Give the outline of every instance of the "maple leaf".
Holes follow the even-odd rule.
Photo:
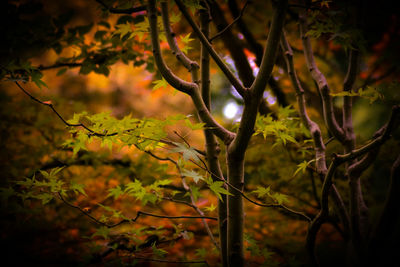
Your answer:
[[[107,198],[110,197],[114,197],[114,199],[116,199],[121,195],[124,193],[124,192],[119,185],[117,187],[109,189],[109,193],[110,192],[107,196]]]
[[[181,40],[184,44],[188,44],[189,42],[195,40],[192,38],[190,38],[191,33],[188,33],[188,34],[182,37],[181,35]]]
[[[166,80],[163,78],[160,80],[158,80],[151,82],[156,85],[154,85],[152,90],[154,91],[160,88],[167,88],[168,84]]]
[[[268,186],[267,188],[259,186],[258,186],[256,190],[255,190],[251,192],[257,194],[259,198],[261,198],[265,196],[265,195],[269,195],[270,193],[270,187]]]
[[[196,184],[197,184],[199,180],[204,180],[203,176],[198,173],[197,172],[192,170],[188,170],[184,169],[182,172],[182,175],[186,177],[192,177]]]
[[[192,124],[192,122],[188,119],[186,118],[185,120],[185,124],[192,130],[200,130],[204,129],[205,123],[198,123]]]
[[[272,198],[279,204],[283,204],[284,202],[288,202],[288,198],[287,195],[286,195],[276,192],[269,196]]]
[[[180,21],[181,19],[181,14],[179,13],[172,13],[171,17],[170,15],[170,20],[171,24],[174,24]]]
[[[222,198],[221,194],[232,195],[234,195],[230,193],[224,188],[223,187],[224,182],[220,181],[215,181],[217,182],[212,182],[209,186],[209,187],[217,196],[221,201],[222,199]]]
[[[205,207],[205,210],[211,212],[215,210],[216,209],[216,205],[215,207],[213,203],[210,203],[212,204],[208,207]]]
[[[189,50],[193,48],[188,45],[189,43],[190,42],[194,40],[193,38],[190,38],[191,33],[188,33],[188,34],[184,36],[180,36],[181,38],[181,40],[184,45],[184,46],[180,48],[183,51],[181,52],[187,53],[188,51]]]
[[[125,36],[129,34],[130,36],[127,38],[129,39],[133,37],[133,34],[131,24],[128,22],[124,23],[126,24],[122,24],[116,25],[117,30],[115,32],[114,30],[114,35],[115,35],[119,34],[121,39]]]
[[[87,195],[84,190],[84,186],[83,184],[79,184],[74,182],[72,182],[70,186],[70,189],[73,190],[75,194],[81,193],[82,194],[86,196],[87,196]]]
[[[188,147],[185,144],[181,143],[174,142],[174,144],[177,146],[171,150],[170,153],[176,153],[174,152],[182,153],[182,156],[185,161],[193,160],[197,162],[200,161],[200,155],[194,148]]]

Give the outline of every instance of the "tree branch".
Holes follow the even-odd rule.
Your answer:
[[[321,210],[310,225],[309,230],[307,236],[307,249],[312,262],[315,265],[319,265],[315,253],[315,240],[320,227],[326,220],[329,215],[328,196],[333,184],[332,180],[337,167],[346,162],[350,161],[371,151],[381,145],[389,138],[392,131],[397,127],[398,127],[400,115],[400,106],[393,106],[392,113],[387,124],[384,126],[382,135],[376,138],[371,142],[367,144],[360,148],[351,151],[351,152],[341,155],[334,154],[332,161],[325,177],[322,189],[321,198]]]
[[[166,65],[162,57],[158,38],[158,34],[157,19],[155,2],[154,0],[150,0],[148,4],[148,15],[150,26],[151,41],[153,48],[153,54],[158,68],[160,72],[167,82],[172,86],[178,90],[190,95],[198,113],[203,122],[206,123],[206,126],[213,130],[213,131],[219,138],[225,142],[229,142],[234,138],[234,134],[227,130],[222,126],[216,122],[206,107],[203,100],[202,100],[198,85],[192,82],[187,82],[177,77]]]
[[[242,117],[240,123],[237,135],[231,146],[230,146],[228,151],[232,157],[239,159],[244,156],[248,143],[253,133],[258,108],[262,99],[263,92],[271,74],[275,61],[276,55],[278,51],[279,42],[287,9],[287,0],[279,1],[279,2],[272,19],[272,22],[265,49],[261,65],[258,74],[250,88],[251,98],[246,102],[245,98],[245,105]]]
[[[147,216],[159,218],[176,219],[202,219],[217,220],[217,218],[216,217],[204,216],[188,216],[184,215],[180,216],[175,216],[161,215],[149,213],[148,212],[138,211],[135,217],[131,219],[124,219],[114,224],[109,224],[102,222],[80,207],[69,202],[60,194],[62,193],[58,193],[59,198],[67,205],[70,207],[78,210],[86,216],[98,224],[104,226],[108,228],[113,228],[125,223],[136,222],[139,218],[141,216]]]
[[[82,127],[84,128],[93,134],[97,135],[96,133],[85,125],[81,123],[75,124],[68,123],[60,114],[54,107],[52,103],[49,101],[42,101],[32,95],[27,91],[17,82],[14,83],[28,96],[33,100],[38,103],[45,106],[49,107],[59,118],[64,124],[70,127]]]
[[[160,47],[159,40],[158,35],[159,37],[157,22],[157,18],[155,2],[154,0],[150,0],[148,4],[148,16],[150,27],[151,42],[153,49],[153,55],[158,69],[167,82],[176,89],[189,95],[192,95],[194,91],[196,91],[198,87],[197,84],[185,81],[176,76],[167,66],[163,59]]]
[[[251,32],[246,25],[241,16],[237,23],[237,25],[242,34],[243,34],[244,38],[249,45],[251,51],[255,54],[256,58],[255,62],[256,62],[257,66],[261,65],[263,54],[263,49],[262,45],[258,43]],[[271,77],[269,78],[268,84],[271,89],[277,98],[280,105],[285,106],[289,105],[284,94],[276,81]],[[229,0],[228,5],[231,12],[234,17],[239,17],[241,12],[237,5],[236,0]],[[268,107],[265,101],[260,104],[261,105],[260,109],[263,108]],[[238,69],[239,73],[240,71],[239,67]],[[251,82],[253,82],[254,76]]]
[[[322,136],[321,131],[318,125],[313,121],[309,117],[306,108],[306,104],[304,95],[304,91],[298,79],[297,74],[294,67],[293,56],[293,52],[286,38],[285,33],[283,33],[281,37],[281,45],[284,56],[288,70],[287,71],[289,75],[296,92],[297,104],[298,102],[300,116],[303,123],[310,132],[313,139],[316,156],[316,165],[317,173],[321,175],[325,175],[327,170],[326,164],[325,153],[325,147]]]
[[[344,96],[343,101],[344,101],[342,111],[343,109],[343,128],[346,139],[346,146],[348,150],[353,150],[356,142],[356,138],[354,133],[352,115],[352,104],[353,96]],[[351,50],[349,56],[349,61],[347,73],[343,85],[343,91],[351,91],[355,83],[358,72],[359,66],[359,51]]]
[[[166,38],[169,45],[172,51],[172,52],[176,57],[184,66],[189,72],[196,71],[200,68],[199,67],[198,63],[189,59],[180,49],[178,45],[175,37],[175,33],[173,32],[171,27],[170,24],[168,10],[168,2],[161,2],[161,7],[162,19],[164,27],[166,34]],[[197,83],[199,81],[193,80],[194,83]]]
[[[325,77],[320,71],[315,62],[310,39],[306,34],[307,32],[307,28],[306,15],[304,11],[302,11],[299,18],[300,20],[300,29],[306,61],[307,65],[312,77],[316,84],[321,96],[323,105],[323,113],[326,125],[331,133],[342,143],[345,143],[345,135],[343,130],[338,124],[336,120],[333,108],[332,100],[330,94],[330,90]]]
[[[383,133],[379,136],[369,143],[357,149],[352,150],[348,153],[341,155],[337,155],[338,160],[342,162],[346,162],[347,161],[352,160],[366,153],[367,153],[381,145],[387,140],[389,139],[392,132],[398,127],[400,120],[400,106],[397,105],[392,107],[392,112],[390,116],[389,120],[386,125],[382,128]]]
[[[293,56],[293,52],[287,40],[284,31],[281,37],[281,45],[284,59],[285,59],[288,73],[296,92],[296,96],[299,108],[299,112],[303,123],[310,132],[313,139],[314,144],[314,148],[316,156],[316,170],[321,180],[325,177],[327,172],[325,152],[325,144],[324,144],[321,131],[317,123],[316,123],[310,119],[307,112],[305,99],[304,95],[304,91],[298,78],[296,71],[294,67]],[[341,197],[335,185],[332,186],[331,194],[334,200],[335,206],[338,210],[339,216],[343,224],[345,233],[349,232],[349,219]],[[319,218],[316,224],[320,223]]]
[[[369,152],[361,159],[355,162],[350,166],[348,168],[348,175],[351,177],[359,177],[374,161],[378,155],[381,146],[376,147],[378,148],[373,149]],[[383,125],[378,131],[377,130],[373,136],[373,139],[375,139],[383,134],[386,128],[386,125]]]
[[[253,94],[257,98],[261,96],[270,77],[275,61],[279,46],[280,37],[282,32],[285,17],[287,8],[287,1],[279,1],[273,16],[270,29],[268,36],[259,71],[255,80],[250,88]]]
[[[311,262],[314,266],[318,266],[318,262],[317,257],[315,251],[315,242],[317,234],[319,230],[322,225],[327,219],[329,217],[329,213],[328,196],[331,189],[332,184],[332,180],[336,169],[340,164],[335,156],[330,165],[326,174],[325,179],[323,183],[321,197],[321,209],[317,215],[312,221],[310,225],[307,233],[306,242],[307,251],[309,255]]]
[[[175,0],[176,3],[183,15],[199,38],[201,42],[207,49],[211,56],[214,60],[218,66],[240,95],[245,99],[247,98],[247,90],[235,76],[213,48],[208,40],[201,31],[200,29],[189,14],[181,0]]]

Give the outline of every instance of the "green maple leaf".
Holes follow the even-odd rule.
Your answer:
[[[304,174],[307,168],[312,162],[316,161],[316,159],[313,159],[309,161],[308,162],[304,160],[303,162],[297,165],[297,167],[298,167],[293,175],[293,177],[297,175],[300,171]]]
[[[152,186],[153,189],[155,187],[156,188],[160,186],[168,185],[168,184],[172,183],[172,181],[168,179],[162,179],[164,180],[159,180],[155,182]]]
[[[300,171],[304,174],[306,170],[309,163],[308,162],[304,160],[303,162],[297,165],[298,167],[295,172],[293,176],[296,176]]]
[[[185,44],[188,44],[189,42],[195,40],[192,38],[190,38],[191,33],[188,33],[188,34],[184,36],[179,36],[181,37],[181,41]]]
[[[234,195],[230,193],[224,188],[223,187],[224,182],[220,181],[215,181],[217,182],[212,182],[209,186],[209,187],[217,196],[221,201],[222,199],[222,198],[221,194],[232,195]]]
[[[125,192],[126,193],[134,192],[139,191],[143,188],[142,185],[142,184],[139,180],[135,179],[134,182],[131,182],[126,185]]]
[[[186,147],[188,146],[185,144],[175,142],[173,143],[177,146],[170,151],[172,153],[176,152],[181,153],[182,153],[183,159],[186,161],[193,160],[197,162],[200,161],[200,157],[201,155],[194,149],[190,147]]]
[[[279,137],[281,141],[282,141],[285,146],[287,142],[288,141],[289,141],[293,143],[297,143],[296,139],[287,133],[283,132],[278,132],[277,135],[278,139]]]
[[[191,33],[188,33],[188,34],[184,36],[180,36],[181,38],[181,40],[184,45],[185,46],[181,47],[181,51],[185,53],[189,52],[187,51],[193,48],[189,46],[189,42],[193,41],[195,39],[190,38]]]
[[[87,196],[87,195],[84,190],[84,186],[83,184],[79,184],[74,182],[72,182],[70,186],[70,189],[73,190],[75,194],[81,193],[82,194],[86,196]]]
[[[170,15],[170,20],[171,24],[174,24],[180,21],[181,19],[181,14],[179,13],[172,13],[171,17]]]
[[[42,201],[42,205],[44,205],[50,202],[54,197],[52,194],[46,193],[41,193],[43,194],[36,195],[35,198],[40,199]]]
[[[158,198],[156,197],[158,196],[152,193],[146,193],[146,191],[142,198],[141,196],[142,205],[146,205],[148,201],[149,202],[153,204],[155,204]]]
[[[296,110],[291,106],[293,105],[289,105],[285,107],[279,107],[278,110],[278,117],[279,119],[283,119],[287,118],[292,114],[296,114]]]
[[[124,23],[126,24],[122,24],[116,25],[117,30],[115,32],[114,30],[114,35],[115,35],[119,34],[121,39],[125,36],[129,34],[130,35],[128,39],[132,38],[133,36],[132,28],[130,23],[128,22]]]
[[[112,198],[117,199],[120,195],[124,194],[124,192],[120,186],[118,185],[117,187],[109,189],[108,191],[111,192],[107,195],[107,199],[109,197],[114,197]]]
[[[200,130],[204,129],[205,123],[198,123],[192,124],[192,122],[188,119],[186,118],[185,120],[185,124],[192,130]]]
[[[210,212],[214,211],[216,209],[216,205],[215,207],[213,203],[208,207],[205,207],[205,211],[206,210]]]
[[[197,184],[199,180],[204,180],[203,176],[198,173],[197,172],[192,170],[188,170],[184,169],[182,172],[182,175],[186,177],[192,177],[196,184]]]
[[[160,88],[167,88],[168,84],[166,80],[163,78],[160,80],[158,80],[151,82],[156,85],[154,85],[152,90],[154,91]]]
[[[288,196],[277,192],[269,196],[272,198],[279,204],[283,204],[284,202],[288,202]]]
[[[30,187],[34,185],[35,183],[35,177],[31,178],[33,179],[25,178],[25,180],[21,181],[17,181],[15,182],[18,186],[19,185],[26,187]]]
[[[135,24],[135,31],[132,33],[136,36],[138,36],[139,40],[139,41],[143,41],[142,40],[145,34],[149,32],[149,22],[147,17],[145,17],[143,21],[139,23]],[[159,19],[158,21],[160,21]]]
[[[261,198],[265,196],[265,195],[269,195],[270,193],[270,187],[268,186],[267,188],[259,186],[258,186],[256,190],[255,190],[251,192],[257,194],[259,198]]]

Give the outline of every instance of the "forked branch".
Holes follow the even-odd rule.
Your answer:
[[[199,38],[201,42],[205,47],[218,66],[225,75],[230,82],[241,96],[245,99],[247,98],[247,90],[242,84],[235,76],[228,67],[223,61],[214,49],[205,35],[201,31],[197,24],[194,21],[186,9],[184,5],[181,0],[175,0],[176,3],[183,15]]]
[[[313,264],[318,265],[318,262],[315,253],[315,240],[318,232],[322,224],[327,220],[329,213],[328,196],[333,184],[332,180],[337,167],[344,163],[355,159],[377,148],[390,138],[391,133],[397,128],[400,122],[400,106],[394,106],[388,122],[382,129],[382,134],[369,143],[348,153],[340,155],[335,154],[329,168],[324,180],[321,196],[321,210],[310,225],[307,237],[307,249]]]
[[[311,75],[316,84],[321,96],[323,105],[323,113],[326,125],[329,130],[341,143],[345,143],[345,135],[343,130],[338,124],[335,117],[332,100],[330,92],[329,86],[325,77],[319,69],[315,61],[311,44],[311,40],[307,34],[308,28],[306,19],[307,19],[305,11],[302,11],[299,17],[300,21],[300,28],[301,36],[303,44],[304,53],[306,60],[307,65]]]

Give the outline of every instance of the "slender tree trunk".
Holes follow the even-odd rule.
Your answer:
[[[354,251],[353,250],[354,255],[351,255],[352,261],[354,261],[354,264],[361,266],[361,262],[365,255],[365,239],[362,233],[363,233],[362,229],[363,227],[362,223],[363,221],[361,217],[362,194],[361,189],[361,185],[359,177],[350,177],[349,181],[350,193],[350,211],[351,233],[351,246],[353,247]]]
[[[207,129],[204,130],[206,145],[206,154],[209,171],[212,173],[213,180],[220,180],[223,176],[218,158],[219,152],[219,144],[211,130]],[[219,235],[221,251],[221,260],[224,267],[228,267],[227,246],[227,202],[226,195],[222,195],[222,200],[218,200]],[[207,108],[211,112],[210,83],[210,73],[209,64],[210,58],[207,49],[201,44],[201,60],[200,64],[201,76],[200,78],[201,82],[201,87],[202,97]],[[209,14],[204,10],[200,10],[200,22],[201,30],[206,37],[209,37]]]
[[[242,196],[235,190],[229,187],[229,192],[234,196],[228,196],[228,258],[229,266],[244,266],[243,234],[244,222],[244,218],[243,201]],[[238,189],[243,190],[244,182],[244,158],[237,158],[231,153],[227,152],[228,178],[228,182],[232,185]]]

